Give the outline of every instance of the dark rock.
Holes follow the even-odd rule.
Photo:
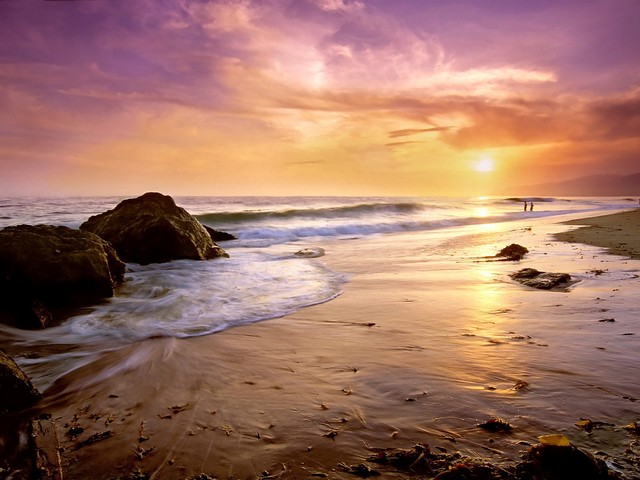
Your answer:
[[[209,234],[213,242],[237,240],[237,237],[230,233],[214,229],[205,225],[202,225]]]
[[[541,272],[532,268],[526,268],[520,270],[517,272],[510,275],[511,278],[526,286],[541,289],[549,290],[561,286],[566,286],[571,280],[571,276],[566,273],[559,273]]]
[[[182,208],[177,206],[171,197],[151,192],[137,198],[124,200],[112,210],[91,217],[79,227],[83,230],[93,232],[111,243],[124,261],[144,264],[165,262],[178,259],[204,260],[227,255],[225,251],[216,245],[203,225]]]
[[[531,447],[524,455],[523,461],[516,466],[517,479],[528,480],[605,480],[615,478],[609,471],[605,462],[573,446],[564,446],[542,444]]]
[[[60,226],[38,225],[22,225],[0,229],[0,308],[8,319],[22,328],[45,327],[54,317],[52,309],[91,305],[104,298],[113,296],[115,286],[124,280],[125,265],[106,241],[91,233]]]
[[[497,432],[508,431],[512,429],[512,426],[506,421],[499,418],[493,418],[489,420],[478,425],[482,429],[493,432]]]
[[[518,244],[511,244],[504,248],[498,253],[494,256],[501,257],[505,260],[509,260],[518,261],[522,259],[527,252],[528,254],[528,249]]]
[[[0,350],[0,411],[14,411],[26,408],[37,402],[41,397],[41,395],[28,378],[11,357]]]

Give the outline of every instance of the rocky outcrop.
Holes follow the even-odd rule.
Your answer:
[[[22,328],[45,327],[56,315],[55,310],[94,304],[101,299],[113,296],[115,286],[124,280],[125,265],[118,257],[114,249],[104,240],[93,234],[61,226],[39,225],[22,225],[0,229],[0,307],[5,317]]]
[[[533,268],[526,268],[509,275],[513,279],[526,286],[540,289],[549,290],[554,288],[567,286],[571,280],[571,276],[566,273],[559,273],[541,272]]]
[[[200,223],[184,209],[177,206],[171,197],[151,192],[134,199],[127,199],[118,204],[114,209],[89,218],[80,228],[98,235],[112,244],[123,261],[143,264],[160,263],[178,259],[204,260],[229,255],[214,243],[210,235]]]
[[[205,225],[202,225],[209,234],[214,242],[223,241],[237,240],[237,237],[230,233],[214,229]]]
[[[29,407],[40,399],[41,395],[33,385],[29,379],[10,356],[0,350],[0,412],[14,411]]]

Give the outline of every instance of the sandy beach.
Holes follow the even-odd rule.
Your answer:
[[[534,219],[513,223],[471,226],[453,238],[440,234],[388,235],[310,245],[325,248],[324,264],[349,276],[342,295],[326,303],[306,308],[288,316],[190,339],[154,338],[109,352],[62,378],[50,388],[36,411],[52,413],[60,440],[64,479],[150,478],[156,479],[217,478],[355,478],[338,466],[366,463],[373,447],[409,448],[421,442],[436,450],[509,466],[542,434],[563,433],[575,445],[610,461],[627,478],[638,478],[638,437],[621,427],[640,418],[637,353],[640,349],[639,309],[640,263],[627,257],[637,257],[640,210],[588,219],[562,218],[574,225],[592,225],[557,235],[568,227],[554,220]],[[567,291],[551,292],[522,287],[507,276],[523,267],[569,272],[576,281]],[[484,257],[515,241],[531,251],[521,262],[485,261]],[[502,418],[514,427],[510,432],[486,432],[477,425],[491,418]],[[368,462],[387,478],[407,478],[408,473]],[[603,423],[601,428],[588,433],[574,424],[585,418]],[[615,249],[615,257],[590,244]]]
[[[576,220],[565,222],[569,225],[585,225],[585,227],[557,234],[556,238],[562,241],[592,245],[606,248],[609,253],[639,259],[640,253],[640,208],[615,214]]]

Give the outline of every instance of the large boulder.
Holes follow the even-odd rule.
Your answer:
[[[93,304],[104,298],[113,296],[115,286],[124,280],[125,265],[118,257],[114,249],[105,241],[94,234],[61,226],[39,225],[21,225],[0,229],[0,308],[9,319],[20,327],[43,327],[56,315],[51,311]]]
[[[565,287],[571,282],[571,276],[566,273],[541,272],[533,268],[524,268],[510,275],[511,278],[526,286],[540,289],[549,290],[559,287]]]
[[[121,202],[112,210],[91,217],[79,227],[83,230],[93,232],[111,243],[124,261],[142,264],[160,263],[178,259],[204,260],[224,256],[228,256],[224,250],[216,245],[202,224],[182,208],[177,206],[172,198],[158,193],[151,192],[134,199],[128,199]]]
[[[10,356],[0,350],[0,412],[13,411],[27,408],[36,402],[41,398],[41,394],[33,385],[29,379]]]

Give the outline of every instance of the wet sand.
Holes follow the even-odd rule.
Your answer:
[[[576,445],[616,461],[624,474],[637,475],[637,438],[621,427],[640,418],[640,390],[636,354],[640,349],[640,309],[637,302],[640,262],[603,254],[596,248],[553,241],[553,235],[568,227],[535,219],[514,224],[471,227],[456,234],[392,235],[319,244],[328,254],[319,260],[350,277],[340,298],[281,318],[191,339],[155,338],[89,357],[86,365],[62,377],[47,392],[38,410],[52,413],[60,439],[65,479],[133,478],[178,479],[204,474],[217,478],[357,478],[339,469],[338,464],[366,463],[371,447],[411,447],[420,441],[438,450],[501,464],[512,464],[526,447],[537,443],[537,435],[562,432]],[[579,282],[566,292],[546,292],[525,288],[509,279],[509,273],[530,266],[546,271],[568,270]],[[527,246],[531,252],[520,262],[482,262],[478,258],[495,253],[511,241]],[[478,424],[499,416],[515,427],[508,433],[483,431]],[[574,426],[583,417],[612,425],[590,433]],[[610,227],[637,236],[637,211],[630,219]],[[407,473],[369,464],[383,471],[385,478],[407,478]],[[611,232],[603,227],[595,232],[607,238]],[[573,231],[575,243],[582,233]]]
[[[570,221],[565,223],[571,225],[586,225],[584,227],[557,234],[556,238],[562,241],[592,245],[606,248],[609,253],[640,259],[640,208],[637,209],[614,214]]]

